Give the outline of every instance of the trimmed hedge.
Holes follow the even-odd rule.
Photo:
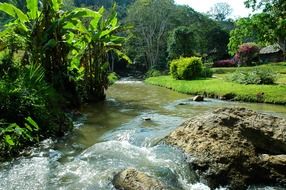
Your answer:
[[[170,65],[170,73],[173,78],[180,80],[191,80],[202,76],[203,66],[203,64],[201,58],[197,57],[189,57],[187,58],[181,58],[173,60]]]

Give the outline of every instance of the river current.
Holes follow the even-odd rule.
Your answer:
[[[113,190],[112,179],[115,174],[128,167],[132,167],[156,177],[162,181],[172,190],[209,190],[207,186],[202,183],[189,168],[186,160],[191,158],[184,155],[180,150],[158,142],[188,118],[211,111],[220,107],[246,107],[261,112],[280,116],[286,118],[286,106],[263,104],[252,104],[208,99],[204,102],[193,102],[190,95],[181,94],[164,88],[147,85],[142,82],[124,80],[118,82],[108,89],[106,101],[91,105],[87,105],[82,108],[83,117],[74,122],[75,129],[63,138],[56,141],[48,139],[42,142],[24,155],[9,162],[0,163],[0,190],[51,190],[55,189],[70,190]],[[249,189],[265,190],[280,189],[274,187],[250,187]],[[227,189],[225,186],[219,189]]]

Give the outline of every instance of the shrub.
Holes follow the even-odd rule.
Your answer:
[[[157,77],[162,75],[161,71],[154,69],[149,70],[146,74],[146,76],[147,78],[152,77]]]
[[[236,65],[235,60],[233,59],[226,59],[228,60],[223,60],[215,61],[213,65],[213,67],[235,67]]]
[[[197,57],[192,57],[188,58],[182,58],[173,60],[170,65],[170,74],[171,74],[173,78],[181,80],[189,80],[194,79],[198,77],[202,76],[203,65],[202,62],[201,58]]]
[[[61,110],[61,105],[64,105],[64,100],[52,87],[45,82],[44,77],[44,70],[41,66],[31,65],[25,67],[21,67],[21,71],[12,63],[11,68],[18,70],[17,74],[13,76],[6,75],[4,78],[0,79],[0,156],[9,156],[16,153],[22,148],[36,142],[41,139],[48,136],[54,136],[63,135],[63,134],[71,124],[67,117]]]
[[[213,73],[213,70],[212,72],[211,68],[204,66],[201,73],[201,77],[208,78],[212,77]]]
[[[252,43],[245,43],[240,46],[238,51],[235,56],[237,60],[239,65],[250,66],[254,64],[252,63],[258,60],[259,51],[259,47],[256,44]]]
[[[277,79],[277,73],[273,72],[274,71],[263,69],[265,70],[259,70],[257,69],[253,71],[237,71],[232,74],[229,79],[233,82],[239,83],[242,84],[274,84]]]
[[[23,146],[23,143],[27,144],[27,142],[34,143],[32,142],[37,142],[39,141],[39,137],[37,133],[38,129],[39,131],[39,127],[38,125],[32,118],[28,117],[29,118],[25,118],[24,126],[22,127],[15,123],[4,123],[6,122],[0,120],[0,155],[4,153],[4,152],[8,152],[10,153],[18,149]]]

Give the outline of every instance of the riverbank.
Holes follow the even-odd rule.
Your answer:
[[[80,109],[84,117],[76,121],[74,129],[66,137],[54,140],[45,140],[25,154],[10,161],[0,163],[0,187],[6,190],[25,189],[114,189],[112,182],[114,175],[126,168],[135,168],[161,181],[172,189],[180,189],[185,190],[196,189],[209,190],[210,188],[199,182],[186,160],[185,155],[178,149],[165,144],[157,144],[160,140],[173,131],[185,120],[225,106],[225,101],[207,101],[203,103],[189,102],[183,106],[179,104],[191,98],[187,95],[156,86],[146,84],[136,81],[124,81],[113,84],[107,91],[107,101],[85,105]],[[235,102],[228,102],[228,107],[242,106],[259,112],[268,113],[286,118],[286,106],[280,106],[268,104],[242,104]],[[151,118],[148,122],[143,118]],[[255,190],[256,186],[248,189]]]
[[[196,95],[200,94],[212,98],[216,98],[226,100],[250,102],[268,103],[275,104],[286,105],[286,74],[286,67],[284,62],[279,64],[272,64],[262,65],[255,68],[267,67],[279,73],[279,78],[276,85],[247,85],[230,82],[226,80],[227,76],[238,69],[241,70],[250,70],[256,67],[234,68],[219,68],[213,69],[214,73],[213,77],[208,79],[192,80],[188,81],[184,80],[175,80],[170,76],[166,76],[152,77],[145,80],[147,84],[155,85],[168,88],[181,93]]]
[[[159,77],[152,77],[145,80],[145,83],[159,86],[168,88],[176,91],[182,93],[190,94],[194,95],[201,94],[207,97],[214,98],[218,98],[228,100],[251,102],[267,103],[276,104],[286,105],[286,95],[285,97],[286,89],[286,85],[244,85],[231,82],[227,82],[222,79],[216,78],[197,80],[188,81],[182,80],[176,80],[169,76],[161,76]]]

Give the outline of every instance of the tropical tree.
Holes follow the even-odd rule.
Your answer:
[[[78,88],[77,84],[83,85],[82,83],[78,82],[81,77],[85,76],[89,78],[88,82],[84,85],[93,91],[94,99],[103,99],[98,97],[104,97],[104,91],[107,87],[106,84],[108,67],[106,54],[110,50],[127,59],[118,49],[125,38],[113,35],[120,30],[115,10],[106,18],[103,17],[104,11],[103,7],[99,12],[84,8],[79,8],[65,12],[61,10],[62,0],[43,0],[41,9],[39,9],[39,4],[38,0],[27,0],[27,12],[25,13],[13,5],[6,3],[0,3],[0,10],[11,16],[13,19],[1,33],[0,38],[9,50],[11,55],[17,50],[21,50],[25,51],[22,64],[31,64],[42,65],[45,69],[45,79],[56,89],[74,106],[79,105]],[[15,39],[16,36],[24,42],[22,46],[9,43],[6,39]],[[87,61],[89,65],[85,64]]]
[[[116,7],[114,4],[112,11],[105,19],[104,15],[105,8],[101,8],[98,12],[88,10],[82,8],[77,10],[82,10],[86,11],[91,18],[87,24],[82,24],[81,20],[77,20],[77,25],[70,25],[71,28],[74,28],[80,32],[80,35],[74,38],[69,40],[72,46],[76,47],[75,51],[72,52],[72,57],[76,57],[78,58],[73,60],[74,65],[80,66],[85,68],[84,77],[85,84],[84,85],[84,89],[89,100],[101,100],[105,98],[105,91],[108,86],[109,60],[109,56],[115,56],[120,59],[124,59],[128,62],[131,62],[127,56],[120,51],[122,44],[126,39],[115,34],[119,31],[122,30],[117,19]],[[77,41],[73,39],[78,38]],[[73,67],[74,69],[79,67]]]

